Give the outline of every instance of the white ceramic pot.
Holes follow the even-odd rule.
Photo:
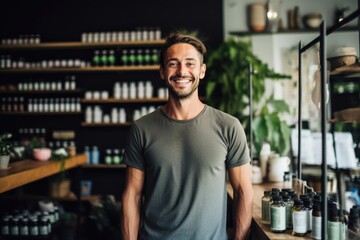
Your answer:
[[[284,181],[283,176],[284,178],[284,172],[290,171],[289,170],[290,158],[286,156],[282,157],[281,157],[277,154],[272,154],[269,159],[269,173],[268,177],[270,182],[282,182]]]
[[[11,155],[3,155],[1,156],[0,157],[0,169],[7,169],[9,164],[10,156]]]

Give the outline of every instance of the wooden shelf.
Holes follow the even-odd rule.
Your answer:
[[[120,66],[98,67],[92,67],[70,68],[62,68],[34,69],[4,69],[0,70],[0,73],[53,73],[74,72],[74,73],[81,72],[102,72],[123,71],[152,71],[159,70],[159,65],[145,65],[143,66]]]
[[[4,115],[25,116],[40,116],[38,115],[46,116],[50,116],[67,115],[78,115],[83,113],[81,112],[0,112],[0,115]]]
[[[83,122],[82,121],[81,126],[86,127],[124,127],[131,126],[132,124],[132,122],[120,123],[87,123]]]
[[[0,94],[67,94],[78,93],[82,93],[83,91],[79,89],[75,89],[77,90],[58,90],[60,91],[54,90],[27,90],[29,91],[21,90],[0,90]]]
[[[122,169],[126,168],[126,165],[124,164],[86,164],[82,166],[83,168],[92,169]]]
[[[44,178],[55,174],[60,173],[61,165],[60,161],[47,161],[25,160],[16,162],[10,163],[8,169],[0,169],[0,193],[8,191],[24,185]],[[86,163],[86,154],[82,154],[74,157],[70,158],[65,161],[65,170],[71,169],[82,165]]]
[[[51,49],[63,49],[80,48],[84,48],[107,47],[114,47],[141,46],[154,46],[163,44],[166,41],[162,39],[161,40],[147,41],[132,41],[110,42],[87,43],[79,42],[46,42],[38,44],[18,45],[0,45],[0,50],[28,50]]]
[[[276,32],[264,31],[260,32],[244,31],[236,31],[230,32],[231,35],[238,36],[242,36],[261,35],[269,35],[288,34],[305,34],[309,33],[318,34],[320,30],[316,29],[297,29],[295,30],[285,30]],[[337,30],[340,32],[350,32],[357,31],[359,30],[355,27],[347,27]]]
[[[120,99],[110,98],[108,99],[82,99],[81,102],[84,103],[151,103],[166,102],[167,100],[167,98],[148,98],[138,99],[140,98],[134,99]]]
[[[360,63],[356,63],[354,64],[342,67],[340,67],[332,71],[331,71],[330,75],[333,76],[347,76],[351,75],[360,76]]]

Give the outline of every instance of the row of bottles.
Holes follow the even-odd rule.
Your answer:
[[[27,107],[27,111],[30,112],[81,112],[81,102],[80,98],[32,98],[28,99]]]
[[[104,114],[102,108],[97,105],[93,107],[90,106],[86,107],[85,114],[85,122],[88,123],[126,123],[127,119],[127,117],[126,112],[124,108],[112,108],[110,114]]]
[[[20,57],[16,59],[15,59],[10,55],[1,55],[0,58],[0,69],[38,69],[61,68],[72,68],[89,67],[91,66],[91,62],[79,59],[50,59],[38,61],[25,60],[27,59]]]
[[[2,239],[8,240],[17,239],[21,240],[34,239],[49,239],[53,232],[54,228],[58,223],[60,219],[59,209],[56,205],[52,210],[48,211],[37,211],[31,212],[27,210],[21,210],[23,211],[15,210],[9,214],[2,216],[1,221],[1,233]]]
[[[39,44],[41,41],[41,36],[38,34],[23,34],[25,35],[21,35],[14,37],[1,39],[1,44],[4,45],[22,45],[35,44]]]
[[[137,84],[134,82],[129,82],[131,83],[124,82],[121,84],[118,82],[115,83],[113,89],[113,95],[114,99],[137,99],[152,98],[153,96],[153,86],[151,82],[152,81],[147,81],[144,83],[143,81],[139,81]]]
[[[80,98],[30,98],[26,100],[22,97],[2,97],[0,104],[0,112],[9,112],[13,113],[24,112],[81,112],[81,102]]]
[[[85,146],[84,148],[84,152],[87,158],[87,164],[115,164],[121,164],[123,159],[124,149],[122,148],[114,148],[116,149],[107,148],[104,153],[104,157],[102,161],[101,159],[101,155],[100,151],[102,151],[97,147],[99,146],[95,146],[89,147],[91,146]]]
[[[139,109],[135,109],[133,110],[132,119],[129,119],[126,117],[129,116],[126,112],[124,108],[112,108],[110,112],[111,113],[104,113],[102,107],[98,106],[100,105],[95,105],[94,107],[88,106],[85,111],[85,122],[89,124],[94,123],[115,123],[113,124],[121,123],[125,123],[129,120],[134,121],[145,115],[155,111],[156,108],[154,106],[150,106],[148,107],[144,106]]]
[[[17,90],[20,91],[53,91],[72,90],[76,90],[76,76],[74,75],[66,75],[65,78],[64,82],[62,81],[52,81],[38,80],[34,80],[22,81],[17,84]]]
[[[140,27],[135,30],[125,31],[100,32],[90,32],[81,34],[81,41],[84,43],[96,43],[111,42],[134,41],[147,41],[160,40],[162,35],[160,27]]]
[[[158,65],[159,63],[159,50],[155,48],[154,49],[150,49],[146,48],[148,49],[123,49],[121,53],[121,57],[120,62],[122,66],[133,66],[152,65]]]
[[[270,226],[271,231],[278,233],[283,233],[287,229],[292,229],[292,235],[297,236],[304,236],[310,232],[313,239],[321,239],[321,198],[320,194],[312,192],[298,196],[292,189],[282,189],[274,188],[270,191],[265,191],[262,200],[262,222]],[[346,230],[347,228],[344,211],[339,210],[337,203],[330,200],[328,202],[328,227],[327,231],[329,240],[341,240],[346,239]]]

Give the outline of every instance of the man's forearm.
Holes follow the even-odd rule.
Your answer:
[[[137,240],[138,236],[140,221],[140,199],[135,200],[123,199],[122,210],[122,230],[123,240]]]
[[[234,191],[234,198],[233,202],[234,212],[234,223],[235,225],[234,240],[241,240],[246,239],[249,233],[250,228],[252,219],[252,213],[253,205],[252,207],[253,201],[253,196],[251,191],[251,193],[247,192],[247,196],[242,193]]]

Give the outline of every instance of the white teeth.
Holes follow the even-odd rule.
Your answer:
[[[187,83],[191,81],[188,80],[176,80],[177,83]]]

